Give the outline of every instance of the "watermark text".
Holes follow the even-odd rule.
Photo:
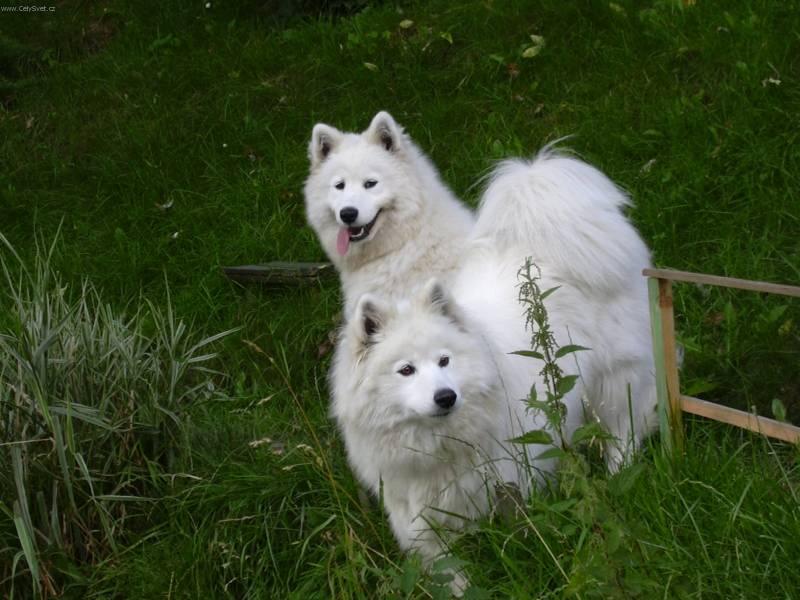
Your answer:
[[[12,5],[8,6],[4,5],[0,7],[0,13],[34,13],[55,12],[56,8],[55,5],[48,6],[42,5]]]

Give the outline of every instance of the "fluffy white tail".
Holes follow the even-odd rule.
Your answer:
[[[501,250],[509,249],[530,255],[537,264],[546,265],[552,275],[612,292],[640,278],[641,269],[650,264],[649,251],[622,211],[631,201],[608,177],[590,165],[573,157],[560,154],[546,146],[532,161],[516,159],[501,162],[494,170],[483,196],[474,233],[477,238],[487,239]]]

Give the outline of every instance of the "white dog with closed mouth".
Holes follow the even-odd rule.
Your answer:
[[[316,233],[325,251],[340,273],[345,303],[345,314],[350,314],[358,297],[367,292],[379,291],[390,296],[407,292],[409,286],[420,285],[433,274],[445,278],[457,268],[474,219],[470,211],[458,200],[441,180],[432,164],[387,112],[379,112],[362,134],[345,133],[325,124],[316,124],[308,150],[311,167],[304,189],[307,219]]]
[[[459,528],[462,517],[474,518],[488,511],[495,483],[511,482],[529,492],[538,470],[547,471],[555,465],[534,459],[543,450],[508,443],[510,437],[545,426],[540,416],[525,409],[524,400],[534,382],[542,390],[539,361],[508,354],[531,345],[522,307],[518,301],[518,271],[529,256],[541,270],[541,289],[560,288],[546,299],[551,323],[558,345],[579,344],[592,349],[570,355],[565,370],[581,377],[565,400],[568,410],[566,437],[588,416],[598,419],[617,440],[606,447],[609,469],[617,469],[655,425],[655,392],[646,283],[640,271],[649,264],[649,251],[622,211],[630,201],[605,175],[582,161],[545,149],[533,161],[504,161],[493,171],[476,219],[448,191],[432,166],[386,113],[379,113],[364,134],[345,134],[322,124],[315,127],[310,148],[312,170],[306,185],[306,212],[325,249],[340,271],[348,319],[337,346],[331,373],[332,411],[344,435],[350,463],[360,480],[377,495],[382,491],[392,528],[401,546],[431,559],[444,550],[430,523]],[[433,276],[441,282],[423,285]]]
[[[489,329],[478,311],[459,305],[442,286],[433,280],[411,299],[391,303],[369,294],[361,298],[336,353],[332,374],[333,392],[332,411],[343,433],[351,466],[362,483],[376,495],[381,495],[396,539],[403,550],[418,551],[427,563],[447,550],[437,530],[458,530],[465,521],[488,513],[497,484],[512,483],[527,492],[539,470],[551,470],[553,463],[534,460],[544,446],[517,446],[506,441],[528,430],[545,428],[546,421],[522,402],[541,367],[530,359],[510,356],[494,340],[497,333],[505,344],[510,336],[500,331],[502,318]],[[580,384],[566,398],[569,419],[566,429],[570,433],[581,416]],[[458,579],[455,588],[463,588],[463,580]],[[524,335],[513,336],[524,345]]]

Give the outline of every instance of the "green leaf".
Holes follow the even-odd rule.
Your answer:
[[[554,447],[546,450],[534,458],[537,460],[561,459],[566,456],[566,452],[562,448]]]
[[[430,580],[435,583],[440,585],[444,585],[450,583],[454,578],[454,574],[447,572],[435,572],[430,574]]]
[[[452,555],[447,555],[436,560],[431,566],[431,572],[441,572],[450,570],[455,571],[459,571],[465,566],[469,564],[468,561],[464,560]]]
[[[19,541],[26,561],[30,570],[35,589],[39,591],[40,582],[39,565],[34,540],[34,534],[27,526],[18,502],[15,500],[13,505],[14,511],[14,524],[16,528]]]
[[[541,293],[540,298],[541,301],[545,300],[547,297],[559,289],[560,289],[561,286],[556,286],[554,287],[549,289]]]
[[[577,498],[569,498],[562,501],[556,502],[547,506],[548,509],[553,512],[564,512],[576,504],[578,500]]]
[[[528,408],[536,410],[544,411],[548,411],[551,407],[548,403],[544,401],[534,400],[529,400],[526,401]]]
[[[574,535],[579,531],[577,525],[570,523],[567,524],[562,526],[561,529],[561,533],[563,536],[568,538]]]
[[[794,321],[790,318],[780,325],[778,329],[778,334],[781,336],[786,336],[791,332],[794,325]]]
[[[442,584],[438,585],[433,585],[427,588],[427,590],[430,594],[430,600],[451,600],[453,597],[452,591],[450,585],[446,584]],[[433,576],[431,579],[434,580]]]
[[[410,595],[413,591],[417,581],[420,577],[421,569],[418,563],[407,559],[402,566],[402,570],[397,577],[397,584],[401,591],[406,595]]]
[[[530,389],[529,395],[528,398],[528,402],[529,406],[533,407],[533,403],[537,403],[538,393],[535,384],[533,384]]]
[[[114,430],[112,425],[105,419],[100,416],[98,409],[81,404],[75,403],[66,404],[60,403],[51,407],[51,412],[58,415],[67,416],[96,426],[108,431]]]
[[[542,430],[534,430],[523,433],[523,435],[507,440],[510,442],[520,444],[549,444],[553,442],[552,437],[549,432]]]
[[[610,554],[615,552],[620,548],[624,533],[620,524],[612,521],[606,523],[604,528],[606,531],[606,540],[607,550]]]
[[[599,423],[595,422],[590,422],[577,428],[572,435],[571,443],[575,445],[585,440],[593,438],[608,439],[611,437],[609,433],[605,431]]]
[[[697,379],[688,384],[685,388],[684,394],[691,396],[695,396],[715,389],[719,386],[717,383],[704,379]]]
[[[628,467],[623,469],[610,479],[608,488],[610,493],[614,495],[623,495],[629,492],[637,480],[645,471],[645,466],[641,463],[635,463]]]
[[[522,58],[532,58],[538,55],[544,47],[545,41],[544,37],[539,35],[530,35],[530,37],[532,44],[526,47],[522,53]]]
[[[488,591],[482,588],[474,586],[470,586],[470,587],[466,589],[462,597],[465,600],[489,600],[491,596]]]
[[[561,378],[557,383],[556,389],[561,396],[563,396],[573,389],[579,377],[578,375],[566,375]]]
[[[521,350],[515,351],[509,353],[509,354],[544,360],[544,355],[538,352],[531,350]]]
[[[569,344],[561,347],[556,351],[555,356],[556,359],[560,358],[568,354],[580,351],[589,350],[591,349],[589,348],[578,345],[573,344]]]
[[[522,56],[524,58],[532,58],[538,55],[542,51],[542,46],[529,46],[523,51]]]
[[[445,40],[451,45],[453,44],[453,38],[451,33],[449,32],[440,32],[440,37]]]
[[[773,398],[771,406],[772,412],[776,420],[784,422],[787,420],[785,407],[781,400],[777,398]]]
[[[614,2],[610,2],[609,4],[609,8],[614,12],[619,15],[623,16],[627,16],[627,13],[624,7],[623,7],[619,4]]]

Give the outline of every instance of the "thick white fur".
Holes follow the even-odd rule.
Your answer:
[[[345,300],[345,314],[350,315],[357,299],[364,293],[378,291],[390,297],[400,296],[434,275],[447,279],[458,266],[474,217],[441,180],[435,168],[387,112],[379,112],[362,134],[344,133],[328,125],[316,124],[308,150],[312,168],[305,184],[306,214],[326,253],[339,271]],[[339,217],[340,210],[347,205],[359,209],[359,218],[354,225],[363,225],[371,220],[381,211],[369,237],[362,241],[352,243],[344,256],[338,255],[336,247],[337,234],[344,224]],[[378,184],[367,190],[362,184],[367,180],[374,180]],[[345,182],[344,190],[335,188],[338,182]],[[386,149],[387,139],[392,148]]]
[[[587,418],[598,418],[619,441],[607,447],[609,468],[617,469],[655,424],[655,391],[645,282],[640,270],[649,264],[649,250],[621,211],[630,201],[607,177],[582,161],[546,149],[531,161],[514,160],[501,163],[490,178],[474,227],[463,214],[464,210],[440,182],[429,162],[402,138],[406,157],[387,156],[384,149],[369,146],[370,135],[341,134],[316,130],[310,151],[314,165],[306,189],[309,219],[341,273],[346,301],[352,311],[338,344],[331,373],[332,411],[344,435],[350,463],[360,480],[376,494],[382,494],[399,545],[431,559],[444,549],[431,524],[453,529],[490,510],[495,484],[511,482],[529,493],[538,474],[555,466],[534,459],[544,448],[512,445],[506,440],[525,431],[546,426],[540,415],[526,410],[522,401],[534,383],[543,392],[538,361],[508,354],[531,346],[518,296],[518,271],[529,256],[541,270],[541,289],[561,287],[546,299],[550,320],[558,345],[576,343],[592,349],[562,358],[563,371],[582,376],[567,398],[566,437]],[[384,176],[402,165],[402,175],[391,177],[392,216],[357,253],[338,261],[329,233],[335,230],[327,181],[354,165],[367,165],[374,155]],[[453,412],[437,417],[434,393],[443,386],[458,393]],[[429,218],[399,218],[408,199],[414,199],[412,215],[429,214]],[[444,286],[433,282],[414,294],[412,288],[432,276],[444,276]],[[331,140],[326,156],[314,156],[321,140]],[[417,369],[409,378],[397,373],[405,363]],[[447,228],[448,214],[456,215],[457,226]],[[446,368],[436,363],[444,354],[450,358]]]
[[[466,520],[488,513],[498,483],[513,483],[526,491],[539,470],[550,470],[554,464],[534,461],[544,446],[516,446],[506,441],[518,434],[547,426],[539,414],[525,410],[523,402],[537,376],[537,367],[532,360],[507,355],[505,350],[525,348],[524,330],[505,331],[502,320],[493,321],[489,330],[475,312],[456,302],[434,281],[410,300],[387,304],[370,294],[361,299],[337,349],[332,370],[333,400],[332,411],[344,435],[350,463],[361,482],[378,496],[381,492],[394,534],[403,549],[416,551],[430,561],[446,548],[435,529],[460,529]],[[435,391],[445,388],[455,391],[458,399],[450,414],[436,417]],[[571,430],[580,411],[580,384],[568,397]],[[411,377],[397,372],[408,363],[417,370]],[[437,364],[444,355],[450,360],[445,368]],[[367,319],[374,331],[367,335]]]
[[[655,386],[646,280],[641,273],[650,263],[649,249],[621,211],[630,204],[629,198],[600,171],[582,161],[545,148],[533,161],[511,160],[503,162],[496,168],[484,193],[473,235],[473,246],[483,245],[492,249],[488,262],[521,264],[528,255],[541,270],[543,277],[562,288],[552,295],[553,311],[568,329],[574,342],[591,348],[591,352],[580,353],[581,371],[589,408],[618,441],[607,446],[607,461],[612,470],[618,468],[631,451],[655,426]],[[484,300],[479,293],[470,292],[472,272],[468,259],[464,264],[455,294],[460,302],[480,307]],[[514,286],[508,275],[501,289]]]

